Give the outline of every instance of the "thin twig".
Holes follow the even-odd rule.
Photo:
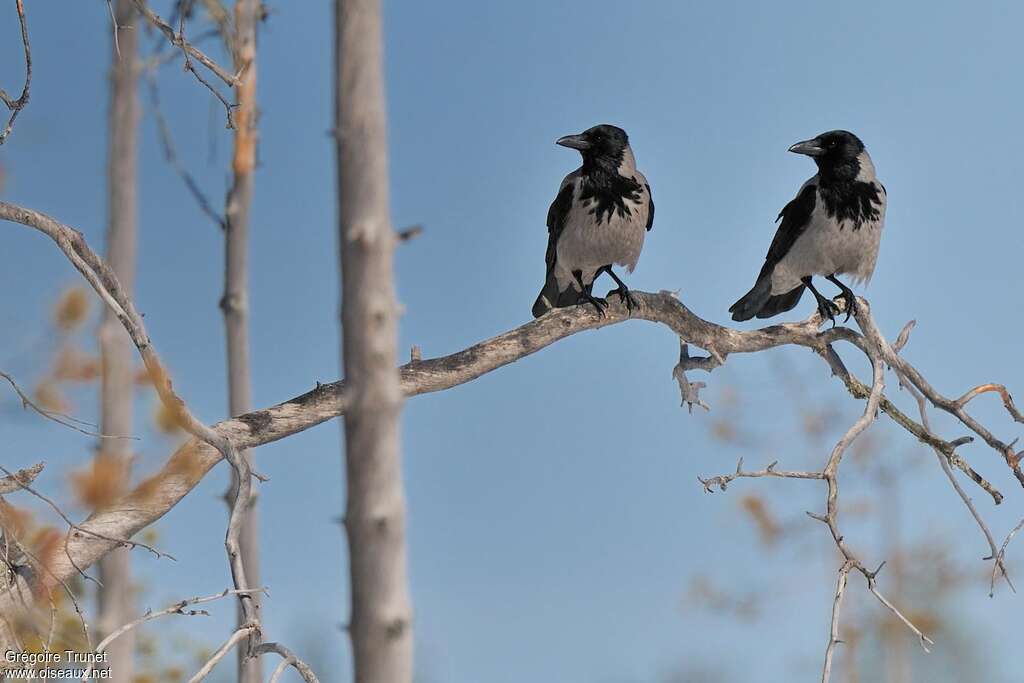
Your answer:
[[[200,616],[206,616],[210,614],[204,610],[188,610],[184,608],[221,599],[229,595],[236,595],[243,592],[250,593],[266,593],[265,587],[240,591],[236,589],[226,589],[222,592],[207,596],[190,598],[179,601],[161,610],[154,612],[150,610],[140,617],[121,626],[112,632],[98,644],[94,651],[98,654],[104,652],[110,643],[127,632],[149,621],[169,615]],[[81,680],[88,681],[95,664],[90,662],[83,672]]]
[[[831,675],[832,663],[835,646],[839,644],[839,625],[840,611],[845,593],[849,573],[854,566],[852,562],[847,559],[840,568],[833,605],[829,640],[826,650],[822,679],[822,683],[829,683]]]
[[[280,644],[275,642],[266,642],[260,644],[255,651],[256,655],[271,653],[279,654],[283,659],[271,676],[270,683],[275,683],[283,671],[288,665],[293,666],[307,683],[320,683],[311,668],[296,656],[292,651]]]
[[[717,486],[719,491],[725,491],[729,483],[737,478],[748,478],[771,477],[801,479],[823,479],[824,475],[820,472],[796,471],[781,471],[775,469],[779,461],[774,461],[765,468],[757,471],[742,471],[743,457],[738,460],[735,472],[727,475],[718,475],[705,479],[698,476],[698,480],[704,487],[705,493],[714,493],[713,487]]]
[[[248,637],[249,633],[253,630],[254,626],[250,625],[238,629],[232,635],[209,659],[189,681],[189,683],[200,683],[224,657],[227,653],[241,641]]]
[[[9,119],[4,129],[0,133],[0,145],[2,145],[11,132],[15,121],[21,111],[28,104],[30,97],[30,90],[32,75],[32,62],[30,45],[23,0],[15,0],[15,4],[19,22],[25,60],[26,75],[21,95],[16,99],[10,97],[4,90],[0,89],[0,98],[11,112]]]
[[[18,489],[24,490],[44,502],[59,515],[75,534],[69,532],[68,537],[79,534],[83,534],[114,543],[124,547],[139,547],[149,551],[158,558],[166,557],[172,560],[177,560],[172,555],[159,551],[147,544],[126,539],[108,536],[91,530],[85,529],[72,521],[52,499],[37,491],[27,482],[20,476],[25,470],[13,473],[0,464],[0,471],[7,475],[3,482],[10,482],[16,485]],[[42,464],[35,466],[41,469]],[[85,576],[84,572],[79,571]]]
[[[1008,545],[1016,534],[1024,525],[1024,519],[1022,519],[1008,534],[998,552],[994,556],[995,562],[993,567],[990,585],[990,592],[989,596],[993,597],[997,570],[1001,568],[1004,577],[1014,592],[1016,592],[1014,587],[1009,578],[1004,564],[1005,554]]]
[[[222,230],[226,230],[226,222],[223,216],[217,213],[212,204],[189,171],[179,159],[176,152],[169,125],[161,109],[157,82],[153,71],[149,71],[146,78],[150,97],[151,106],[157,126],[158,133],[165,159],[179,176],[203,213],[218,225]]]
[[[0,371],[0,377],[8,382],[17,394],[24,409],[30,409],[43,417],[87,436],[104,439],[123,439],[138,440],[138,437],[119,435],[107,435],[91,430],[84,429],[76,425],[97,426],[61,412],[48,410],[39,406],[30,399],[9,374]]]
[[[136,7],[151,24],[161,31],[170,43],[186,52],[188,56],[198,61],[218,77],[227,85],[232,87],[237,86],[239,75],[230,74],[191,43],[187,41],[181,32],[176,33],[173,28],[147,6],[144,0],[131,0]]]
[[[993,535],[971,499],[960,485],[952,471],[951,465],[957,466],[992,496],[997,505],[1004,497],[979,475],[952,449],[943,449],[932,443],[932,448],[945,475],[982,532],[990,548],[990,555],[984,559],[994,560],[989,596],[994,597],[996,575],[1000,572],[1013,592],[1017,592],[1006,568],[1001,554],[997,552]],[[903,374],[896,372],[901,387],[911,394],[917,403],[922,426],[931,435],[931,427],[927,409],[927,399]],[[905,325],[896,342],[891,348],[892,354],[898,354],[909,340],[909,334],[916,322],[912,320]],[[1012,405],[1012,400],[1003,387],[1004,404]],[[959,400],[961,406],[973,397],[971,391]],[[996,385],[983,385],[973,394],[982,393],[981,389]],[[886,344],[879,334],[878,341],[883,349]]]
[[[108,0],[106,2],[111,20],[112,26],[113,40],[117,57],[120,59],[121,54],[120,50],[118,33],[120,28],[117,21],[115,11],[113,5],[113,0]]]
[[[232,110],[236,106],[228,101],[194,66],[192,60],[197,60],[228,85],[233,87],[237,85],[240,74],[234,75],[228,73],[186,39],[184,35],[185,12],[180,13],[178,33],[173,28],[149,8],[143,0],[131,0],[137,9],[144,15],[149,22],[161,31],[170,43],[180,49],[184,58],[184,67],[222,103],[226,112],[228,129],[234,128]]]
[[[12,474],[6,476],[0,480],[0,495],[8,494],[18,490],[31,483],[35,480],[44,467],[44,463],[40,462],[33,466],[18,471]]]

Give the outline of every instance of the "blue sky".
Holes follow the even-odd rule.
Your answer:
[[[676,289],[692,311],[723,324],[728,306],[750,286],[773,234],[773,218],[814,168],[786,147],[825,130],[846,127],[862,136],[889,191],[887,224],[876,274],[866,293],[882,330],[893,338],[907,319],[919,320],[906,356],[949,396],[985,380],[1023,387],[1016,281],[1022,248],[1020,42],[1020,3],[539,2],[387,3],[384,9],[394,225],[424,224],[426,232],[397,253],[402,349],[417,343],[425,356],[444,355],[523,323],[542,280],[546,207],[578,158],[552,141],[602,121],[624,126],[653,191],[658,217],[630,286],[643,290]],[[826,533],[802,514],[823,504],[813,483],[765,481],[739,482],[723,495],[705,496],[694,477],[779,458],[787,466],[822,464],[841,422],[815,450],[797,435],[800,417],[781,377],[799,377],[814,405],[833,405],[847,418],[860,409],[813,355],[795,348],[736,358],[705,380],[715,413],[687,415],[670,374],[679,347],[666,329],[638,322],[574,337],[460,388],[408,401],[403,426],[418,664],[424,681],[657,681],[674,670],[715,670],[722,680],[788,680],[816,675],[825,640],[837,561]],[[255,404],[276,403],[339,375],[331,67],[330,2],[277,3],[260,39],[261,138],[252,231],[252,335]],[[35,71],[31,103],[0,152],[5,178],[1,198],[43,210],[80,229],[97,249],[103,243],[106,85],[110,25],[105,3],[28,3]],[[272,479],[260,491],[269,635],[310,651],[325,681],[348,681],[345,546],[335,519],[343,507],[340,426],[332,423],[258,450],[259,469]],[[141,136],[139,306],[183,396],[204,420],[222,419],[226,408],[220,299],[222,242],[161,156],[150,108],[145,104]],[[980,574],[987,549],[929,454],[892,429],[873,428],[894,467],[919,463],[900,483],[901,514],[892,524],[851,520],[847,529],[869,564],[880,562],[894,527],[910,538],[943,537],[958,562]],[[222,543],[224,469],[220,467],[158,525],[162,546],[180,559],[174,564],[137,556],[147,606],[224,588],[229,581]],[[50,302],[77,277],[49,242],[10,224],[3,236],[1,359],[44,336]],[[218,103],[174,64],[161,72],[161,95],[182,158],[219,205],[226,185],[229,138]],[[1019,598],[974,582],[950,606],[978,653],[990,655],[991,680],[1015,680],[1008,637],[1021,628]],[[90,457],[89,440],[6,410],[4,466],[48,460],[42,486],[69,499],[66,472]],[[754,625],[680,606],[692,576],[710,575],[725,588],[765,595],[763,615]],[[762,492],[779,515],[806,526],[798,551],[767,551],[738,509],[739,498]],[[1000,538],[1022,516],[1024,494],[992,452],[975,445],[964,454],[1008,496],[1000,509],[974,495]],[[765,437],[747,449],[727,448],[710,436],[711,423],[726,414],[727,393],[740,397],[742,427]],[[21,87],[20,45],[8,7],[0,31],[0,87]],[[235,612],[226,604],[211,618],[173,626],[213,642],[225,636]],[[157,467],[173,444],[140,426],[140,473]],[[1007,441],[1019,434],[993,399],[973,408]],[[46,358],[38,352],[6,369],[30,384]],[[877,610],[859,580],[851,579],[850,609]],[[855,494],[880,506],[885,498],[864,476]],[[76,412],[86,417],[96,408],[87,391],[77,394]],[[941,434],[952,439],[964,432],[936,415]],[[148,419],[153,399],[142,397],[139,419]],[[793,317],[811,313],[809,297]]]

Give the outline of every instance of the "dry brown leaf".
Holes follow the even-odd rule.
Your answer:
[[[33,393],[35,403],[42,409],[50,412],[65,413],[69,413],[71,409],[71,405],[60,390],[56,383],[52,379],[48,378],[38,384]]]
[[[90,306],[90,299],[87,290],[80,286],[74,286],[64,291],[60,296],[54,308],[54,323],[57,328],[65,332],[69,332],[80,326],[88,317]]]
[[[56,356],[51,377],[56,381],[69,382],[88,382],[97,379],[100,375],[101,365],[98,357],[85,353],[71,345],[64,345]]]
[[[90,466],[84,471],[72,473],[71,478],[72,486],[77,499],[82,504],[92,509],[104,508],[114,502],[125,490],[127,470],[125,462],[123,458],[100,454],[93,459]]]
[[[755,495],[745,495],[740,499],[740,503],[745,512],[752,518],[756,525],[762,541],[768,545],[774,544],[781,533],[781,527],[768,510],[767,505],[762,498]]]

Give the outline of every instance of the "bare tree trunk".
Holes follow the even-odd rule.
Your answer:
[[[381,24],[379,0],[336,0],[336,121],[343,348],[345,378],[352,390],[352,402],[344,420],[347,496],[345,527],[348,535],[352,608],[349,628],[353,649],[355,683],[410,683],[412,676],[412,633],[405,536],[405,502],[402,482],[399,426],[402,392],[396,367],[398,310],[393,283],[393,251],[396,240],[390,224]]]
[[[108,121],[108,197],[107,262],[128,292],[132,292],[136,266],[136,179],[138,104],[136,84],[138,67],[135,10],[130,0],[117,0],[114,10],[116,38],[111,39],[112,66]],[[107,308],[98,334],[102,360],[101,397],[101,433],[115,435],[133,434],[134,367],[134,349],[132,342],[115,315]],[[129,548],[118,548],[100,561],[99,571],[101,586],[98,590],[98,629],[100,638],[134,618],[134,601]],[[97,475],[117,478],[114,483],[119,497],[127,486],[132,458],[130,439],[102,439],[96,459]],[[113,642],[109,650],[109,662],[112,678],[117,683],[131,683],[134,671],[134,636],[129,633]]]
[[[225,322],[228,372],[229,412],[232,417],[249,412],[252,408],[248,321],[248,238],[254,179],[257,134],[256,89],[256,30],[261,10],[261,0],[237,0],[234,7],[235,30],[232,48],[235,73],[243,72],[236,90],[237,107],[235,118],[234,154],[232,162],[233,182],[226,199],[225,270],[224,293],[220,303]],[[241,525],[240,545],[247,583],[254,588],[260,586],[259,546],[256,500],[254,496]],[[261,658],[249,656],[250,648],[240,647],[237,652],[238,662],[238,682],[243,683],[261,683],[263,679]],[[236,471],[232,470],[232,481],[227,500],[232,502],[238,484]],[[260,607],[260,594],[253,594],[251,598],[258,615]],[[240,605],[238,611],[238,626],[244,625],[245,616]],[[251,450],[241,454],[251,462]]]

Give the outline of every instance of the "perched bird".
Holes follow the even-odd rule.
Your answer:
[[[873,163],[861,140],[849,131],[836,130],[790,146],[789,151],[810,156],[818,166],[818,173],[805,182],[795,198],[784,207],[776,220],[782,220],[753,288],[729,308],[733,320],[742,321],[755,317],[768,318],[796,307],[806,287],[815,296],[819,313],[833,322],[839,309],[832,301],[822,296],[812,283],[812,276],[823,276],[840,288],[846,307],[846,320],[855,312],[856,299],[849,287],[838,280],[837,275],[849,274],[854,282],[867,282],[874,271],[886,209],[886,190],[876,177]]]
[[[539,317],[553,308],[589,303],[602,315],[608,301],[592,295],[594,279],[607,272],[619,287],[608,294],[618,294],[631,312],[638,304],[628,288],[612,269],[617,264],[632,272],[638,261],[646,234],[653,225],[654,207],[646,178],[639,172],[625,131],[614,125],[596,125],[580,134],[561,137],[555,144],[578,150],[582,156],[582,166],[565,177],[547,215],[549,236],[546,254],[546,281],[532,308],[534,317]]]

